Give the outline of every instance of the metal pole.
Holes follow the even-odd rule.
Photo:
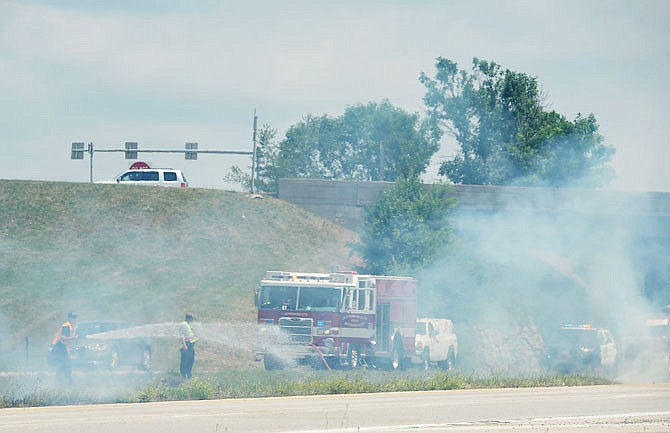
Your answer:
[[[88,150],[90,158],[90,183],[93,183],[93,156],[94,152],[93,148],[93,144],[92,142],[88,144]]]
[[[256,110],[254,110],[253,129],[253,142],[251,175],[251,193],[253,194],[255,191],[256,163],[256,159],[257,139],[257,122],[258,118],[256,114]]]
[[[384,157],[385,159],[384,151],[384,147],[383,142],[380,142],[379,147],[379,181],[383,181],[385,180],[384,173],[385,168],[384,165]]]

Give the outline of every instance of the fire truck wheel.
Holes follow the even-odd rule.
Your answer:
[[[397,340],[394,340],[392,356],[392,369],[395,370],[399,369],[403,367],[403,350],[402,345],[397,342]]]
[[[283,369],[283,364],[281,360],[271,355],[264,355],[263,359],[264,361],[264,365],[265,369],[269,371],[272,370],[278,370]]]
[[[347,362],[349,369],[356,369],[360,367],[360,346],[350,345],[349,350],[347,354]]]

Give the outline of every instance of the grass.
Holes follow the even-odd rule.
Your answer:
[[[191,188],[183,190],[169,188],[75,183],[0,180],[0,370],[14,372],[6,378],[0,377],[0,407],[227,398],[473,388],[607,384],[604,379],[576,376],[524,377],[492,373],[484,376],[437,372],[427,374],[410,371],[399,374],[375,371],[360,373],[293,370],[266,372],[253,365],[251,349],[227,346],[217,347],[202,337],[197,357],[197,378],[183,383],[175,374],[117,376],[108,373],[85,376],[83,382],[63,390],[46,372],[46,349],[68,311],[78,311],[81,320],[118,320],[140,325],[178,322],[186,310],[193,311],[201,323],[254,324],[253,292],[266,269],[326,272],[335,267],[350,269],[360,261],[350,253],[349,244],[358,238],[355,234],[285,202],[269,197],[258,199],[243,193]],[[154,344],[154,365],[161,371],[175,371],[178,362],[175,340],[164,338]],[[462,332],[461,365],[474,364],[480,358],[477,343],[485,340],[480,334]],[[498,355],[500,350],[485,349]]]
[[[0,408],[14,407],[85,404],[90,403],[133,403],[166,401],[274,397],[411,391],[424,391],[493,388],[527,388],[553,386],[599,385],[613,383],[605,379],[589,376],[559,376],[513,377],[495,376],[481,377],[453,372],[436,371],[432,372],[412,371],[394,372],[376,371],[354,372],[346,371],[330,372],[309,370],[272,372],[243,370],[222,372],[199,375],[190,380],[183,380],[175,373],[160,374],[147,379],[146,383],[139,382],[119,388],[102,396],[96,393],[96,387],[76,385],[65,390],[38,386],[28,392],[18,393],[8,393],[0,397]]]
[[[0,180],[0,346],[0,370],[16,371],[43,366],[47,344],[69,311],[78,311],[81,320],[117,320],[140,324],[177,321],[190,309],[201,322],[232,321],[253,323],[253,292],[265,271],[271,269],[292,269],[326,272],[334,267],[351,268],[357,259],[349,254],[347,243],[356,240],[356,235],[285,202],[269,197],[255,198],[243,193],[193,188],[184,190],[170,188],[54,182]],[[30,342],[30,354],[23,351],[26,336]],[[231,368],[223,362],[221,368]]]

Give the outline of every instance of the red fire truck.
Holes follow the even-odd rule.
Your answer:
[[[378,367],[399,368],[409,361],[415,352],[416,305],[417,281],[409,277],[362,275],[353,272],[311,273],[276,271],[268,271],[256,293],[256,303],[258,310],[258,341],[255,349],[257,361],[263,360],[266,369],[271,370],[298,363],[316,366],[355,368],[364,365],[373,365]]]

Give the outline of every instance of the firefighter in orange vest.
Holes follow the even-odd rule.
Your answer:
[[[71,342],[78,337],[76,333],[76,326],[77,314],[71,311],[67,316],[67,321],[61,327],[53,339],[50,351],[51,364],[56,368],[58,374],[69,383],[71,382],[71,368],[69,355]]]

